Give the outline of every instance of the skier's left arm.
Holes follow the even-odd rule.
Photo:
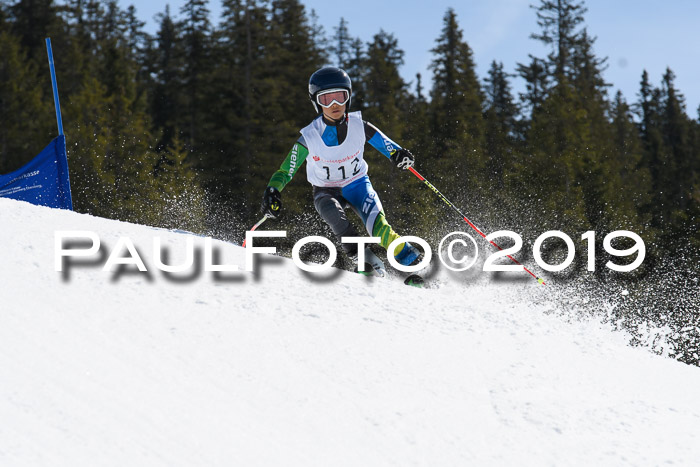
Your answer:
[[[401,169],[407,169],[413,166],[415,158],[409,150],[400,146],[380,131],[380,130],[370,123],[364,121],[364,126],[366,139],[369,144],[392,161]]]

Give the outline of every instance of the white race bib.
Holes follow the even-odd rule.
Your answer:
[[[326,127],[321,115],[310,124],[301,130],[309,151],[306,161],[307,165],[307,179],[313,185],[323,187],[343,187],[362,177],[367,174],[368,167],[364,158],[365,134],[360,111],[348,113],[348,128],[347,135],[343,143],[337,146],[327,146],[321,137]]]

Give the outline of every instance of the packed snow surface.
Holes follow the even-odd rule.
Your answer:
[[[178,265],[186,258],[188,235],[0,199],[0,466],[172,466],[545,465],[696,465],[700,458],[700,370],[628,345],[626,336],[595,320],[568,319],[555,304],[536,299],[540,287],[535,281],[497,282],[482,279],[470,284],[446,279],[435,289],[412,289],[395,280],[372,280],[347,272],[317,275],[302,272],[290,260],[272,256],[257,263],[256,273],[206,272],[201,268],[167,275],[154,267],[154,236],[162,239],[163,262]],[[100,252],[81,263],[69,262],[61,273],[55,270],[55,231],[95,231],[101,242]],[[121,237],[129,237],[148,270],[146,274],[131,266],[115,273],[101,270]],[[238,246],[214,240],[215,264],[245,266],[245,250]],[[202,264],[204,238],[194,237],[196,264]]]

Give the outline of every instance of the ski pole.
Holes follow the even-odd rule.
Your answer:
[[[268,215],[270,214],[265,214],[263,218],[254,225],[250,230],[251,232],[256,230],[259,227],[269,218],[271,218],[272,217]],[[242,247],[245,247],[246,243],[246,239],[245,238],[242,244]]]
[[[504,250],[500,246],[493,241],[487,239],[485,234],[478,228],[450,201],[431,183],[416,171],[413,167],[407,168],[421,181],[435,193],[437,194],[439,198],[458,213],[468,225],[474,229],[478,234],[499,250]],[[517,260],[510,255],[505,255],[515,263],[519,265],[542,285],[546,285],[543,279],[539,278]]]

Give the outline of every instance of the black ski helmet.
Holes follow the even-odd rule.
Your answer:
[[[318,70],[312,74],[309,80],[309,97],[317,113],[320,111],[315,98],[320,91],[336,88],[346,89],[349,93],[349,98],[346,109],[349,109],[352,97],[352,85],[349,75],[343,70],[336,67],[325,67]]]

